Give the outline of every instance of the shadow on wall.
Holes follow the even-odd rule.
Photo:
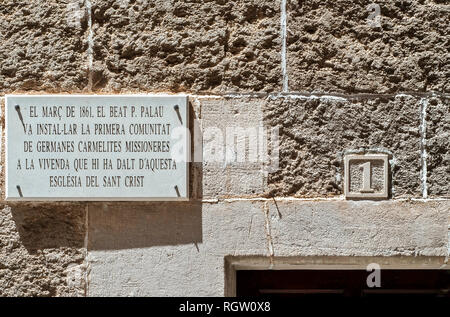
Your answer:
[[[168,202],[134,203],[123,202],[119,203],[89,204],[89,237],[88,250],[111,250],[185,244],[202,243],[202,225],[201,202]]]
[[[38,250],[63,247],[76,248],[82,248],[84,244],[86,228],[85,227],[85,217],[86,203],[10,203],[11,209],[11,214],[16,226],[21,242],[31,255]]]
[[[43,249],[64,247],[85,248],[86,230],[88,230],[88,250],[108,250],[197,243],[202,243],[202,163],[190,163],[190,201],[186,202],[84,202],[73,203],[65,202],[41,203],[27,203],[21,202],[9,203],[11,210],[21,241],[30,253]],[[197,119],[190,103],[191,122],[190,131],[194,131],[193,122]],[[191,144],[203,144],[194,142],[194,137],[201,138],[201,133],[197,131],[191,134]],[[86,228],[86,205],[88,209],[88,228]]]
[[[88,224],[88,250],[111,250],[187,244],[196,244],[202,242],[202,165],[200,157],[199,163],[190,163],[190,201],[186,202],[117,202],[89,203]],[[191,103],[190,104],[190,120],[191,144],[202,144],[201,137],[201,132],[194,128],[194,120],[198,119]],[[194,146],[191,146],[191,157],[194,157]]]

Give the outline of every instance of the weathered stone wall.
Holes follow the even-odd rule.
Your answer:
[[[439,0],[372,1],[358,0],[318,0],[304,1],[288,0],[288,51],[289,57],[288,70],[291,81],[290,89],[294,91],[316,92],[369,93],[426,92],[432,91],[448,93],[450,89],[448,81],[449,73],[448,33],[450,27],[448,23],[448,4]],[[371,18],[371,13],[365,8],[372,3],[379,4],[381,13],[378,26],[377,21]]]
[[[449,35],[450,5],[440,0],[379,1],[380,20],[372,19],[366,6],[375,1],[323,0],[58,0],[0,0],[0,102],[7,93],[188,93],[190,97],[194,162],[190,170],[191,200],[185,203],[13,203],[2,201],[0,213],[0,296],[83,296],[214,295],[233,294],[227,263],[235,258],[250,257],[269,267],[299,264],[302,257],[321,257],[362,257],[361,264],[373,257],[397,258],[402,267],[419,263],[443,263],[449,254],[450,196],[450,70]],[[227,161],[226,147],[216,161],[206,160],[201,153],[211,145],[211,131],[218,131],[226,138],[228,128],[279,128],[279,168],[266,173],[259,163]],[[389,155],[391,183],[388,201],[346,201],[343,196],[343,155],[350,153],[367,153],[380,152]],[[4,174],[2,170],[0,184],[4,193]]]
[[[86,215],[84,204],[62,204],[3,204],[0,211],[0,296],[84,296],[86,292],[85,278],[86,274],[86,268],[85,259],[86,255],[85,240],[86,223],[85,219]]]
[[[92,0],[92,16],[94,36],[94,89],[104,92],[155,91],[189,92],[270,91],[278,90],[281,86],[280,75],[281,68],[279,50],[281,42],[279,35],[280,7],[278,1],[266,0],[234,1],[188,1],[164,0],[123,2],[112,0]]]

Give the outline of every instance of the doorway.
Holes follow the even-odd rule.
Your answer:
[[[405,296],[425,297],[430,298],[450,298],[450,270],[440,269],[385,269],[380,271],[380,287],[368,287],[367,280],[370,273],[365,270],[348,270],[326,269],[319,270],[309,269],[302,269],[298,270],[236,270],[236,293],[237,297],[244,296],[296,297],[319,298],[336,298],[345,297],[368,298],[395,298]]]

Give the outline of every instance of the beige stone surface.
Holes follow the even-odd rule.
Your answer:
[[[202,197],[206,199],[217,198],[245,197],[262,195],[267,190],[267,178],[264,172],[265,151],[260,151],[264,146],[261,141],[261,137],[265,139],[270,135],[263,132],[263,118],[262,107],[264,100],[260,98],[203,98],[199,100],[201,112],[202,146],[203,159]]]
[[[385,201],[381,202],[359,201],[332,201],[314,202],[292,201],[271,203],[269,205],[271,234],[274,253],[275,256],[308,256],[312,255],[345,256],[447,256],[448,248],[448,217],[450,213],[450,201],[426,201]]]
[[[0,296],[85,296],[85,290],[86,266],[84,262],[86,251],[84,243],[86,229],[85,224],[85,205],[78,203],[38,204],[23,204],[9,205],[2,204],[0,212]]]
[[[27,91],[43,91],[55,93],[80,91],[87,87],[88,80],[87,33],[87,20],[86,9],[82,1],[77,2],[36,0],[27,1],[1,0],[0,5],[0,94]],[[69,2],[76,5],[70,7]]]
[[[447,220],[449,216],[449,202],[389,201],[385,202],[309,201],[244,201],[240,201],[196,204],[186,203],[92,204],[89,209],[89,264],[88,287],[90,296],[222,296],[226,287],[233,286],[232,276],[227,275],[229,263],[234,262],[242,268],[265,268],[294,269],[307,264],[309,268],[326,264],[341,268],[352,267],[377,260],[381,264],[405,268],[414,266],[419,267],[441,261],[448,253]]]
[[[89,296],[224,296],[224,257],[228,255],[251,255],[268,256],[264,214],[261,203],[248,202],[211,204],[172,203],[126,204],[92,204],[89,209],[89,265],[90,273],[88,279]]]
[[[238,91],[268,91],[279,90],[281,85],[280,26],[280,0],[220,1],[184,1],[169,0],[135,1],[128,5],[112,0],[92,0],[94,35],[94,89],[98,91],[155,91],[164,90],[188,92],[193,91],[211,92]]]
[[[269,175],[268,183],[271,195],[279,196],[320,197],[341,195],[343,191],[343,156],[347,154],[380,153],[389,154],[391,179],[391,197],[422,197],[421,168],[421,136],[420,132],[422,103],[421,98],[400,95],[395,97],[351,98],[347,99],[332,97],[317,98],[313,97],[269,98],[264,109],[265,124],[269,126],[278,126],[280,130],[280,167],[278,171]]]
[[[450,92],[450,84],[448,80],[450,74],[450,54],[448,50],[448,35],[450,31],[450,7],[447,1],[426,0],[386,1],[314,0],[306,1],[288,0],[287,64],[289,79],[289,90],[294,91],[360,93],[389,93],[403,91],[423,92],[427,91]],[[380,8],[380,27],[370,27],[376,22],[372,17],[374,10],[368,11],[367,6],[372,3],[378,4]]]

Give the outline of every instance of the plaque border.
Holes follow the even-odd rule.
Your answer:
[[[351,154],[344,157],[344,195],[346,199],[350,198],[357,199],[387,199],[389,195],[388,189],[389,187],[388,154],[370,154],[366,155],[360,154]],[[384,181],[383,192],[379,193],[360,193],[350,192],[350,180],[349,165],[352,160],[366,160],[368,161],[379,160],[383,161],[384,171]]]
[[[185,99],[186,107],[186,127],[190,132],[190,114],[189,95],[185,94],[125,94],[118,94],[114,95],[108,94],[99,95],[95,94],[18,94],[8,94],[4,96],[5,114],[4,134],[5,138],[4,143],[5,166],[3,167],[5,172],[5,191],[4,195],[5,201],[21,201],[25,202],[29,201],[38,202],[68,202],[72,201],[85,202],[104,202],[113,201],[117,202],[124,201],[148,202],[167,201],[190,201],[190,190],[189,186],[190,182],[189,176],[191,167],[191,139],[188,135],[186,139],[186,173],[185,177],[186,181],[186,196],[174,197],[121,197],[117,198],[113,197],[32,197],[8,197],[8,181],[9,183],[8,168],[8,109],[11,105],[8,105],[8,99],[12,97],[17,98],[50,98],[95,98],[116,97],[125,98],[129,97],[136,98],[149,98],[153,97],[162,98],[172,98],[177,97]]]

